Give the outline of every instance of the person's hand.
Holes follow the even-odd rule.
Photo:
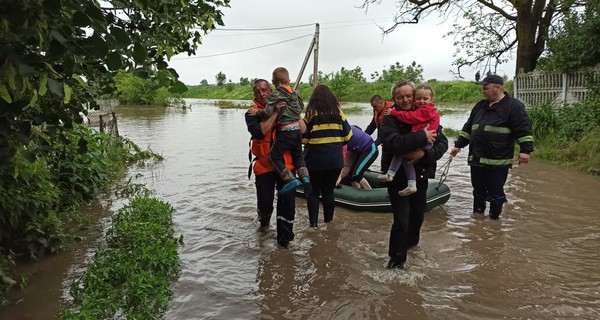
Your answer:
[[[256,109],[252,109],[247,112],[252,116],[255,116],[257,112],[257,111]]]
[[[402,154],[402,157],[405,158],[409,159],[408,163],[411,164],[413,164],[424,157],[425,155],[425,151],[421,149],[416,149],[418,150],[415,150]]]
[[[389,108],[387,109],[386,109],[384,114],[386,115],[390,115],[393,109],[394,108]]]
[[[461,148],[455,147],[454,146],[451,150],[450,155],[454,157],[455,156],[460,152]]]
[[[340,174],[340,177],[339,175],[335,185],[336,187],[340,187],[340,183],[341,183],[342,176]]]
[[[518,162],[518,164],[526,164],[528,163],[530,159],[530,155],[526,153],[519,153]]]
[[[436,130],[429,130],[429,125],[428,123],[424,129],[423,129],[425,132],[427,136],[428,145],[429,144],[433,144],[435,141],[437,137],[437,133]]]
[[[275,110],[279,110],[283,108],[286,104],[285,100],[280,100],[276,102],[275,106]]]

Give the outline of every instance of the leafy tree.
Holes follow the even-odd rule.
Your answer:
[[[118,70],[125,70],[146,79],[158,70],[167,70],[169,87],[172,92],[180,92],[186,89],[174,69],[169,68],[167,61],[176,54],[183,53],[194,54],[204,34],[223,24],[219,7],[228,6],[229,0],[170,1],[88,0],[28,0],[24,1],[2,1],[0,8],[0,33],[2,40],[0,51],[0,135],[0,168],[10,165],[10,160],[16,153],[15,145],[29,145],[35,142],[48,145],[42,135],[34,135],[32,127],[44,124],[43,129],[55,131],[71,128],[74,121],[80,121],[79,113],[87,106],[98,108],[96,100],[100,95],[110,95],[114,90],[114,77]],[[32,148],[28,147],[26,153],[33,159]]]
[[[579,6],[584,3],[598,0],[530,0],[526,1],[516,0],[427,0],[398,0],[397,4],[398,10],[392,26],[382,31],[390,34],[398,25],[418,23],[431,15],[447,18],[451,16],[464,20],[467,24],[456,23],[453,30],[447,34],[455,37],[455,63],[459,77],[461,68],[467,66],[488,69],[493,65],[495,70],[496,66],[512,58],[513,51],[516,47],[516,72],[522,69],[525,73],[534,70],[540,57],[544,51],[552,22],[571,8]],[[382,0],[363,0],[362,9],[368,9],[369,4],[378,3]]]
[[[215,78],[217,85],[218,86],[222,86],[226,81],[226,75],[222,72],[220,71],[215,77]]]
[[[390,68],[386,70],[382,70],[382,73],[376,81],[383,82],[388,82],[392,83],[398,81],[404,80],[408,80],[412,81],[416,83],[423,81],[423,69],[421,65],[413,61],[411,64],[405,67],[398,62],[390,66]]]
[[[563,25],[556,28],[548,41],[548,55],[540,61],[541,66],[545,69],[566,71],[586,67],[594,66],[600,63],[600,22],[600,2],[596,1],[594,2],[590,1],[585,4],[584,10],[573,10],[565,16]]]
[[[208,86],[208,81],[205,79],[203,79],[200,83],[201,86]]]
[[[339,70],[341,71],[336,72],[328,83],[332,90],[336,95],[339,100],[343,99],[346,95],[348,89],[351,84],[356,83],[365,82],[362,71],[360,67],[350,70],[343,67]]]
[[[246,77],[241,77],[240,80],[239,84],[243,86],[246,86],[250,84],[250,80]]]
[[[318,74],[318,76],[317,80],[319,84],[325,84],[329,83],[333,74],[326,74],[322,72],[324,71],[318,71],[317,76]],[[309,75],[309,80],[308,82],[312,84],[314,75],[312,74]]]

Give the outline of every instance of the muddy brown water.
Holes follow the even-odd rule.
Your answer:
[[[141,146],[163,154],[166,160],[160,165],[133,169],[131,173],[144,175],[138,179],[175,207],[176,232],[184,235],[185,244],[180,250],[183,265],[179,280],[173,285],[174,295],[165,319],[600,319],[600,220],[598,216],[600,179],[537,161],[511,169],[506,188],[509,200],[500,222],[471,215],[471,192],[466,155],[462,153],[452,162],[447,182],[453,195],[447,204],[426,214],[421,243],[416,250],[410,252],[406,271],[385,270],[391,214],[352,211],[337,207],[334,222],[316,229],[309,229],[305,199],[297,198],[296,237],[287,250],[276,248],[274,227],[260,232],[256,223],[254,183],[246,178],[248,138],[242,110],[219,110],[210,100],[187,100],[192,109],[145,107],[116,107],[120,133]],[[33,281],[25,291],[17,294],[23,297],[20,303],[0,311],[0,319],[53,319],[68,296],[68,288],[91,255],[90,246],[80,245],[64,254],[46,259],[29,267]],[[442,125],[459,130],[467,116],[464,112],[442,116]],[[366,127],[371,116],[366,104],[363,115],[347,115],[351,123]]]

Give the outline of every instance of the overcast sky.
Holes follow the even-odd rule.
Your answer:
[[[255,31],[215,30],[205,36],[195,56],[180,55],[173,58],[169,64],[177,70],[183,82],[190,85],[199,84],[204,78],[210,83],[215,83],[215,74],[222,72],[236,84],[241,77],[270,79],[273,68],[283,66],[289,70],[292,81],[296,80],[315,31],[315,23],[320,23],[319,70],[325,73],[339,71],[341,67],[351,69],[360,66],[367,81],[374,71],[380,72],[396,62],[406,66],[414,61],[423,67],[425,80],[431,79],[446,80],[457,79],[449,70],[457,70],[452,65],[454,50],[452,37],[443,37],[452,27],[453,20],[443,22],[430,19],[417,25],[401,25],[390,35],[383,37],[379,26],[390,27],[396,9],[394,0],[384,0],[370,6],[368,12],[356,7],[363,3],[359,0],[306,0],[300,1],[250,0],[232,0],[229,8],[223,8],[225,26],[218,29],[258,29],[275,28],[309,24],[304,27],[298,28]],[[515,61],[498,67],[498,74],[514,77]],[[306,82],[313,69],[312,55],[302,78]],[[462,69],[462,74],[466,80],[473,80],[476,70]]]

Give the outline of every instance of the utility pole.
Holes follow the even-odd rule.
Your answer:
[[[314,46],[314,54],[313,75],[313,88],[315,88],[318,84],[318,62],[319,42],[319,36],[320,30],[318,22],[315,27]]]
[[[302,76],[307,64],[311,54],[314,50],[313,78],[313,88],[317,86],[318,82],[318,56],[319,34],[319,26],[318,22],[315,26],[315,35],[314,35],[302,65],[294,86],[294,90],[296,90],[300,82]]]

